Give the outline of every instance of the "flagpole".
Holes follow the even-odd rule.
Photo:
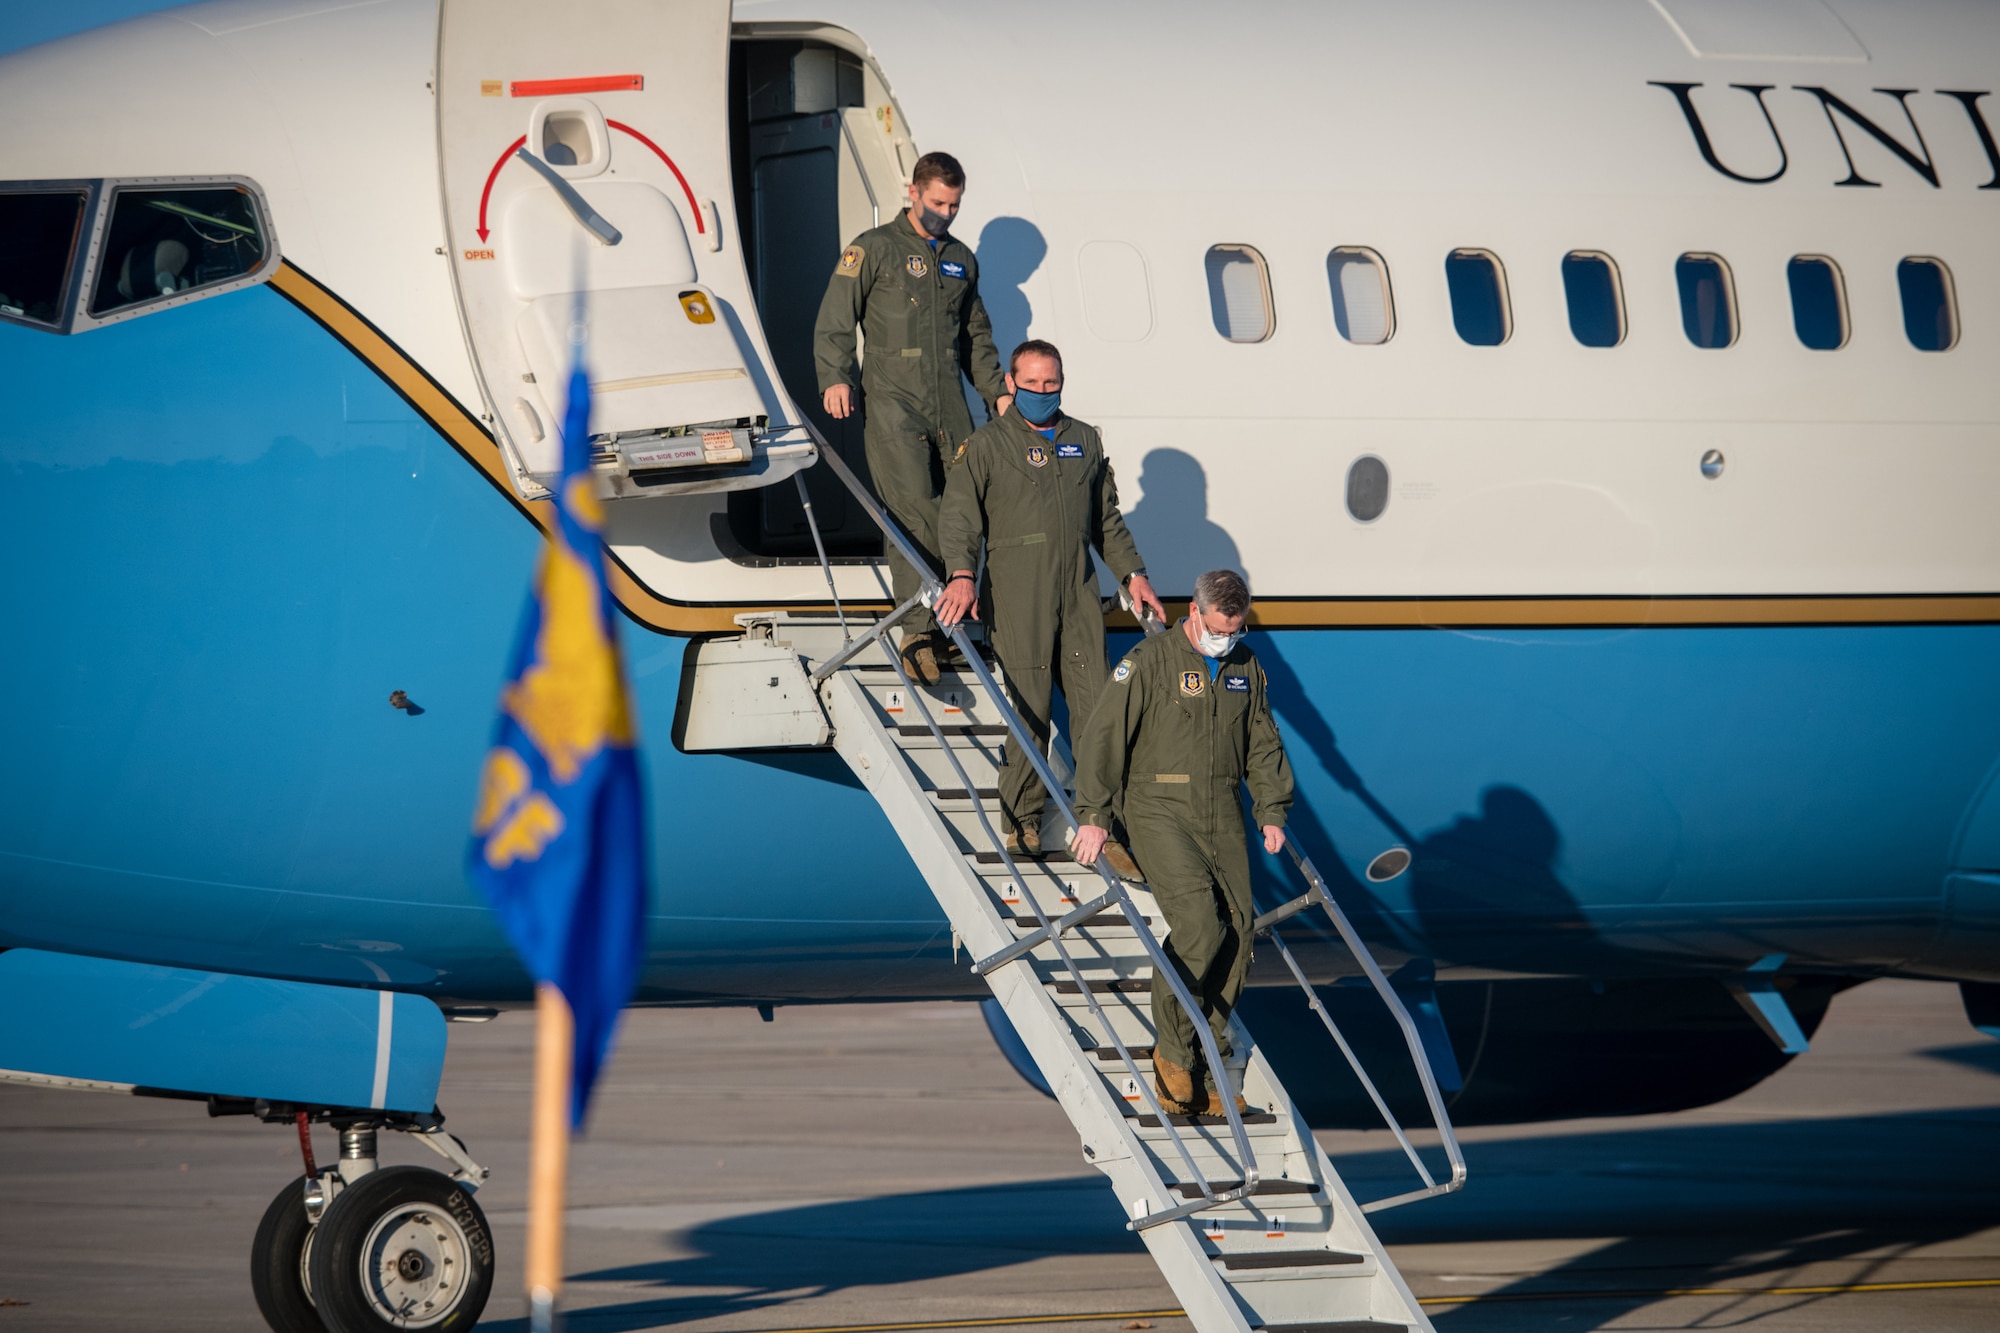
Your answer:
[[[574,1030],[572,1011],[560,989],[544,981],[536,989],[536,1040],[530,1149],[529,1210],[525,1281],[531,1333],[553,1333],[558,1325],[556,1308],[562,1285],[564,1204],[570,1128]]]

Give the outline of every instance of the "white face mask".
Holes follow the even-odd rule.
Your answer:
[[[1225,657],[1244,636],[1240,630],[1234,633],[1218,634],[1210,632],[1199,618],[1196,621],[1198,651],[1205,657],[1218,658]]]

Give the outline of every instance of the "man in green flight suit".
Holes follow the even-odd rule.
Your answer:
[[[1246,584],[1235,571],[1219,570],[1200,575],[1188,614],[1173,630],[1138,643],[1117,665],[1077,750],[1078,863],[1091,864],[1108,838],[1114,804],[1121,793],[1131,846],[1170,926],[1164,949],[1208,1021],[1225,1062],[1232,1054],[1227,1025],[1250,965],[1254,911],[1238,785],[1247,783],[1266,852],[1281,851],[1294,778],[1270,708],[1265,673],[1240,638],[1251,600]],[[1177,1113],[1223,1114],[1223,1096],[1235,1096],[1239,1112],[1246,1107],[1224,1071],[1208,1070],[1204,1094],[1196,1029],[1162,977],[1152,982],[1152,1010],[1156,1028],[1155,1083],[1166,1110]]]
[[[948,232],[962,199],[966,179],[961,165],[947,153],[927,153],[912,172],[908,210],[858,237],[843,252],[823,298],[814,333],[815,366],[826,412],[840,420],[857,410],[856,382],[865,396],[864,447],[876,492],[926,559],[935,559],[942,476],[974,429],[959,379],[963,372],[995,417],[1009,406],[989,318],[978,293],[977,262],[971,250]],[[930,611],[919,605],[902,622],[902,654],[907,669],[926,685],[938,681],[943,642]],[[892,548],[888,555],[893,593],[899,605],[918,591],[920,578]],[[860,324],[866,355],[856,371],[856,324]]]
[[[1003,668],[1010,695],[1036,743],[1046,752],[1057,672],[1069,708],[1072,739],[1082,734],[1103,686],[1107,668],[1103,609],[1091,553],[1094,547],[1140,611],[1166,618],[1118,506],[1115,479],[1096,428],[1061,412],[1062,368],[1059,350],[1047,342],[1031,339],[1013,351],[1006,384],[1014,409],[975,432],[947,478],[937,540],[950,579],[936,609],[939,623],[949,628],[969,613],[977,618],[979,600],[975,577],[982,540],[986,550],[986,603],[992,644]],[[1008,851],[1037,855],[1048,792],[1010,735],[999,783]],[[1114,869],[1136,878],[1136,869],[1116,846],[1107,852]]]

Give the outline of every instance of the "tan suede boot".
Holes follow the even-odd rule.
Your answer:
[[[1104,844],[1101,854],[1115,875],[1124,880],[1143,884],[1143,876],[1138,866],[1121,843],[1115,840],[1109,840]]]
[[[1041,841],[1039,829],[1027,830],[1016,829],[1008,832],[1005,838],[1005,850],[1010,857],[1024,857],[1028,859],[1038,859],[1041,854]]]
[[[915,682],[926,685],[935,685],[941,677],[938,649],[940,637],[932,633],[927,632],[917,635],[905,635],[902,641],[900,654],[903,666]]]
[[[1167,1113],[1185,1115],[1195,1113],[1197,1108],[1195,1082],[1191,1072],[1163,1057],[1156,1051],[1154,1055],[1155,1085],[1162,1107]]]

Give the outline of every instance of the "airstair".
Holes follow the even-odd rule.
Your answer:
[[[1419,1189],[1364,1205],[1355,1201],[1239,1019],[1233,1023],[1230,1076],[1252,1109],[1240,1116],[1228,1097],[1224,1116],[1168,1116],[1153,1091],[1150,987],[1155,971],[1163,971],[1184,1007],[1196,1009],[1159,946],[1167,927],[1150,891],[1057,851],[1036,860],[1010,858],[1004,847],[996,787],[1004,741],[1022,725],[1007,703],[986,647],[962,627],[953,634],[960,658],[937,684],[922,687],[905,675],[888,632],[916,599],[884,617],[789,613],[743,616],[744,637],[702,644],[685,724],[687,749],[831,744],[878,802],[949,918],[954,932],[1080,1134],[1084,1156],[1109,1177],[1132,1229],[1142,1237],[1200,1333],[1339,1333],[1432,1327],[1365,1218],[1365,1213],[1458,1188],[1466,1173],[1412,1019],[1304,854],[1293,850],[1309,892],[1257,920],[1260,935],[1277,950],[1389,1123],[1424,1184]],[[1449,1178],[1436,1181],[1311,990],[1305,973],[1274,928],[1287,917],[1316,908],[1325,911],[1401,1025],[1450,1163]],[[895,526],[830,452],[822,455],[892,540],[914,557]],[[1076,817],[1059,769],[1037,754],[1062,834]],[[1210,1069],[1224,1068],[1211,1033],[1197,1023]]]

